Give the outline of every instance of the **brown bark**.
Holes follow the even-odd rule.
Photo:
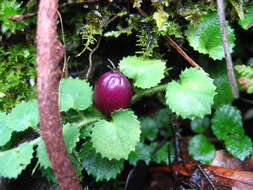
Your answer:
[[[57,179],[62,190],[82,190],[81,186],[70,161],[67,155],[62,133],[59,110],[58,99],[58,95],[59,81],[61,74],[59,63],[63,56],[65,50],[63,45],[57,40],[56,25],[57,16],[58,0],[44,0],[40,1],[38,14],[37,37],[37,81],[38,97],[40,116],[40,127],[42,132],[42,136],[45,142],[47,152]]]

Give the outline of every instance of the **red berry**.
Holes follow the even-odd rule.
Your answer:
[[[94,103],[97,108],[103,113],[106,115],[109,115],[114,111],[121,108],[127,108],[130,106],[132,93],[131,85],[127,78],[122,74],[120,72],[110,71],[109,71],[100,76],[95,85],[94,96]]]

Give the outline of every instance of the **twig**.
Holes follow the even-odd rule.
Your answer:
[[[82,190],[82,187],[76,175],[70,160],[68,157],[62,133],[58,100],[59,98],[58,92],[59,86],[59,80],[61,75],[61,71],[59,64],[64,55],[65,47],[61,44],[57,38],[56,25],[58,4],[58,0],[41,0],[39,4],[38,16],[37,33],[36,40],[37,38],[37,56],[36,60],[37,64],[37,86],[40,122],[41,134],[45,143],[48,156],[52,166],[53,170],[61,188],[61,190]]]
[[[62,34],[62,41],[64,46],[66,46],[65,39],[64,29],[62,16],[61,15],[59,11],[57,9],[57,13],[60,21],[61,30]],[[62,76],[61,76],[62,78],[65,74],[65,73],[67,66],[67,58],[66,51],[64,51],[64,62]]]
[[[33,12],[35,13],[30,13],[22,15],[8,16],[8,20],[9,19],[13,21],[19,21],[32,17],[37,15],[37,12]]]
[[[197,69],[203,70],[203,68],[198,65],[191,57],[187,55],[181,47],[173,40],[168,36],[164,36],[165,40],[177,51],[180,55],[194,67],[199,68]],[[143,9],[139,8],[137,8],[138,12],[144,17],[147,17],[148,15]]]
[[[207,180],[208,182],[211,186],[213,190],[217,190],[217,189],[214,185],[210,178],[209,177],[199,164],[197,164],[197,166],[202,174]]]
[[[32,17],[37,15],[37,12],[33,12],[33,13],[24,14],[22,15],[8,16],[8,20],[9,19],[13,21],[19,21]],[[69,2],[69,3],[67,2],[60,5],[59,8],[62,8],[68,6],[79,4],[88,3],[92,3],[99,2],[99,0],[87,0],[84,2]]]
[[[245,102],[253,105],[253,101],[246,98],[240,97],[239,99]]]
[[[151,151],[150,155],[154,155],[166,142],[168,142],[169,137],[165,137],[162,141],[160,141],[158,145]]]
[[[189,64],[190,64],[194,67],[199,68],[197,69],[203,70],[203,68],[198,65],[194,60],[187,55],[179,45],[168,36],[166,36],[164,37],[169,44],[175,49],[176,49],[177,52],[189,62]]]
[[[219,20],[221,28],[221,33],[223,41],[223,44],[225,56],[227,68],[229,82],[231,87],[234,98],[238,98],[239,96],[239,94],[236,80],[233,67],[233,64],[230,52],[229,51],[229,46],[227,36],[227,31],[225,25],[225,16],[224,1],[222,0],[217,0],[218,10]]]
[[[101,39],[101,35],[98,39],[97,44],[94,49],[93,48],[89,55],[89,66],[88,70],[86,74],[86,80],[90,79],[89,78],[89,77],[92,67],[93,64],[92,59],[94,53],[99,47]]]

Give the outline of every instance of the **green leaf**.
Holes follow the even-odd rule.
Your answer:
[[[216,95],[214,98],[214,107],[216,108],[222,105],[223,104],[229,104],[234,100],[227,74],[226,64],[224,63],[213,66],[210,75],[214,80],[214,83],[217,88],[216,89],[217,94]]]
[[[155,149],[149,145],[147,145],[143,143],[138,143],[136,146],[136,147],[135,151],[132,151],[129,156],[128,159],[129,163],[133,165],[136,165],[139,160],[144,160],[147,165],[150,163],[151,159],[151,152]]]
[[[45,145],[43,139],[40,139],[38,143],[37,152],[37,157],[40,164],[44,169],[51,168],[51,163],[48,158]]]
[[[112,113],[112,121],[110,122],[103,120],[96,122],[93,129],[91,136],[91,140],[96,151],[97,152],[101,153],[102,156],[108,158],[109,160],[114,159],[118,160],[122,159],[126,159],[131,151],[135,150],[135,145],[139,142],[141,130],[140,129],[140,124],[136,117],[132,111],[120,109]]]
[[[158,164],[164,163],[168,164],[173,162],[175,158],[175,151],[173,143],[169,142],[167,142],[161,147],[153,154],[151,156],[152,161],[156,162]],[[158,146],[158,144],[156,143],[152,143],[151,146],[153,149],[153,150],[157,148]],[[170,158],[170,162],[169,160],[168,158]]]
[[[22,102],[13,108],[11,113],[7,115],[8,119],[8,123],[9,127],[13,129],[15,131],[22,131],[27,129],[30,127],[35,127],[38,125],[39,121],[39,117],[37,101],[35,100],[27,102]]]
[[[152,119],[148,117],[142,117],[141,119],[140,117],[141,127],[141,136],[151,141],[152,141],[157,137],[158,133],[158,128],[156,122]]]
[[[90,136],[92,132],[92,129],[94,125],[93,124],[89,124],[87,125],[80,130],[80,137],[81,139],[85,139],[85,138]]]
[[[17,178],[17,177],[21,172],[22,170],[26,168],[26,167],[30,162],[33,156],[33,145],[28,143],[25,143],[21,144],[17,147],[10,150],[0,152],[0,176],[6,177],[9,178]]]
[[[240,111],[236,108],[230,105],[222,105],[221,107],[217,108],[211,121],[212,123],[212,128],[213,132],[216,136],[218,139],[223,140],[227,139],[236,134],[236,135],[243,136],[244,134],[244,132],[242,126],[242,117]]]
[[[156,122],[158,128],[168,127],[171,122],[172,113],[170,109],[168,108],[165,108],[161,109],[157,112],[155,113],[154,118]]]
[[[189,153],[195,160],[199,161],[204,164],[208,164],[214,159],[215,153],[215,148],[213,144],[209,143],[207,137],[201,134],[200,134],[192,137],[189,142]]]
[[[60,110],[65,112],[72,108],[78,110],[84,110],[88,108],[92,103],[92,93],[93,95],[92,89],[89,84],[89,83],[83,80],[70,78],[68,79],[63,79],[60,83]]]
[[[201,118],[197,118],[191,121],[191,128],[194,132],[198,133],[202,133],[206,131],[208,128],[210,123],[210,119],[208,117],[205,117]]]
[[[162,78],[163,79],[164,78],[165,62],[161,60],[157,59],[151,59],[134,56],[127,56],[129,57],[125,57],[119,62],[120,71],[129,78],[133,79],[134,81],[134,86],[141,88],[150,88],[155,86],[159,84]]]
[[[7,121],[7,117],[5,113],[1,113],[0,111],[0,138],[1,136],[0,141],[0,146],[2,146],[6,144],[11,138],[12,131],[13,131],[8,125],[6,119]]]
[[[89,142],[84,143],[80,151],[79,157],[82,163],[88,174],[94,176],[97,182],[98,181],[114,179],[115,179],[124,167],[124,161],[122,160],[118,161],[114,159],[110,160],[106,158],[102,158],[100,154],[95,152],[94,148],[92,147],[92,143],[88,141]]]
[[[251,139],[247,136],[243,136],[243,137],[238,135],[237,139],[235,136],[226,139],[225,144],[226,148],[229,152],[231,154],[235,157],[238,158],[243,161],[243,160],[251,154],[253,149],[252,148],[252,143]]]
[[[199,22],[195,25],[189,25],[189,26],[186,33],[190,46],[191,46],[197,51],[204,54],[208,54],[211,58],[216,60],[216,59],[220,60],[225,57],[224,53],[223,44],[220,32],[220,26],[218,18],[218,15],[215,13],[210,13],[200,18]],[[235,45],[235,36],[231,27],[227,24],[226,25],[227,30],[228,34],[229,50],[232,54],[232,50]]]
[[[71,153],[75,147],[77,142],[79,141],[79,134],[80,128],[75,126],[74,124],[70,124],[68,123],[63,126],[63,134],[64,140],[67,150],[68,153]]]
[[[247,7],[246,9],[246,13],[243,19],[241,18],[240,17],[239,23],[244,30],[248,30],[251,26],[253,23],[253,2],[250,2]]]
[[[244,130],[242,124],[242,117],[240,112],[237,108],[230,105],[223,105],[217,109],[212,119],[212,129],[214,133],[220,140],[224,140],[225,146],[229,153],[230,153],[234,156],[242,160],[243,160],[252,153],[252,143],[251,139],[244,134]]]
[[[79,141],[79,130],[81,129],[72,124],[70,124],[68,123],[63,126],[63,134],[65,145],[66,145],[67,153],[71,153],[75,147],[77,142]],[[37,156],[40,163],[45,169],[52,166],[48,158],[45,145],[43,140],[41,139],[40,139],[38,144],[37,151]]]
[[[196,117],[202,117],[207,114],[211,114],[211,107],[213,103],[213,99],[216,93],[215,91],[216,87],[214,86],[213,81],[208,75],[208,74],[203,71],[199,70],[195,68],[190,68],[183,71],[180,75],[180,82],[173,81],[168,84],[166,91],[166,103],[170,108],[174,112],[184,118],[194,119]]]

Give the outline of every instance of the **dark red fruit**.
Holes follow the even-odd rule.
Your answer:
[[[114,111],[121,108],[127,108],[130,106],[132,93],[131,85],[127,78],[122,74],[118,72],[113,71],[109,71],[100,76],[95,85],[94,96],[94,103],[97,108],[103,113],[106,115],[109,115]]]

